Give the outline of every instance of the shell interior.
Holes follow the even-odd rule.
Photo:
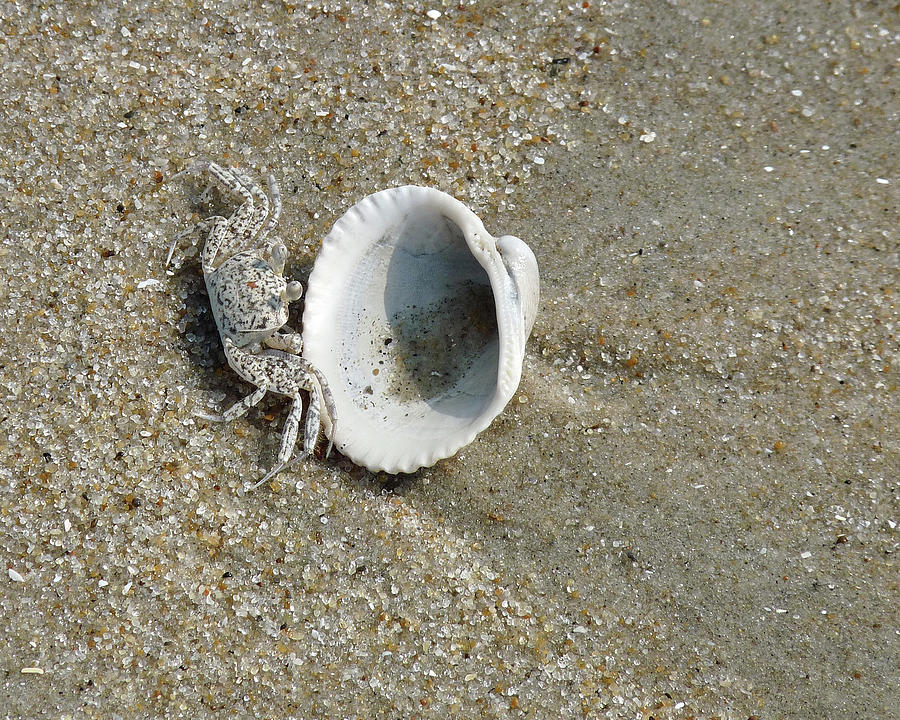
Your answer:
[[[340,365],[358,409],[377,423],[389,423],[396,429],[406,426],[422,437],[441,436],[456,427],[466,425],[489,401],[496,382],[499,353],[497,327],[493,296],[488,275],[470,252],[460,229],[450,219],[423,209],[408,216],[402,226],[390,228],[364,255],[348,285],[361,291],[359,295],[347,299],[345,321],[359,332],[342,333],[338,351]]]
[[[409,472],[452,454],[475,437],[503,408],[512,391],[497,392],[503,330],[498,327],[498,304],[488,269],[504,266],[493,240],[476,216],[455,199],[433,189],[409,186],[380,192],[364,198],[340,218],[324,242],[309,281],[304,314],[304,354],[326,377],[335,399],[338,416],[334,440],[337,447],[357,463],[376,470]]]

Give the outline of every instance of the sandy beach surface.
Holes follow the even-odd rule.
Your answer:
[[[0,718],[656,718],[895,718],[900,716],[900,580],[897,558],[900,461],[900,137],[898,13],[892,2],[554,2],[136,2],[0,5],[0,298]],[[515,234],[530,243],[541,267],[542,297],[518,394],[491,427],[453,458],[405,477],[369,473],[339,455],[299,463],[253,493],[244,489],[274,464],[288,405],[275,395],[229,426],[203,420],[251,391],[226,364],[194,249],[183,243],[169,271],[163,265],[171,238],[206,215],[234,209],[232,198],[200,202],[201,180],[175,174],[197,160],[212,160],[279,183],[285,208],[277,231],[290,252],[286,274],[305,283],[322,240],[340,214],[370,192],[409,183],[439,188],[471,206],[494,235]]]

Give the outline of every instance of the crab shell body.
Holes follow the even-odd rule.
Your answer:
[[[223,340],[228,337],[239,347],[247,347],[264,342],[287,323],[289,314],[289,302],[299,297],[302,291],[299,283],[286,281],[258,251],[251,250],[236,254],[226,259],[214,271],[205,273],[205,279],[211,306],[217,327]]]

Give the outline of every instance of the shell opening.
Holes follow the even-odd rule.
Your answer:
[[[489,277],[469,249],[464,230],[447,216],[428,206],[411,210],[397,226],[389,227],[358,267],[348,286],[369,288],[368,293],[379,295],[376,302],[354,302],[353,314],[359,323],[358,343],[342,347],[341,360],[347,378],[360,386],[351,394],[362,412],[382,417],[391,424],[409,425],[421,437],[439,436],[453,427],[467,425],[491,400],[496,383],[499,354],[498,331],[494,298]]]

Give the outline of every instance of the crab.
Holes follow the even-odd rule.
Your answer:
[[[221,190],[239,196],[243,202],[230,217],[214,216],[205,219],[173,240],[166,262],[168,267],[180,238],[187,233],[198,232],[206,237],[201,253],[201,265],[214,317],[230,368],[257,389],[219,415],[197,414],[204,419],[225,422],[236,420],[261,401],[268,391],[291,397],[293,404],[286,420],[276,464],[252,489],[268,481],[289,465],[296,444],[303,407],[302,390],[310,393],[304,432],[303,451],[294,461],[307,457],[313,452],[321,425],[327,437],[332,438],[336,419],[334,402],[326,380],[318,370],[302,357],[302,336],[286,327],[290,303],[301,298],[302,288],[300,282],[284,280],[283,272],[287,256],[285,244],[266,238],[278,221],[281,211],[280,192],[273,176],[268,176],[269,197],[249,178],[241,172],[210,162],[191,165],[184,172],[207,172]],[[330,440],[325,457],[331,453]]]

